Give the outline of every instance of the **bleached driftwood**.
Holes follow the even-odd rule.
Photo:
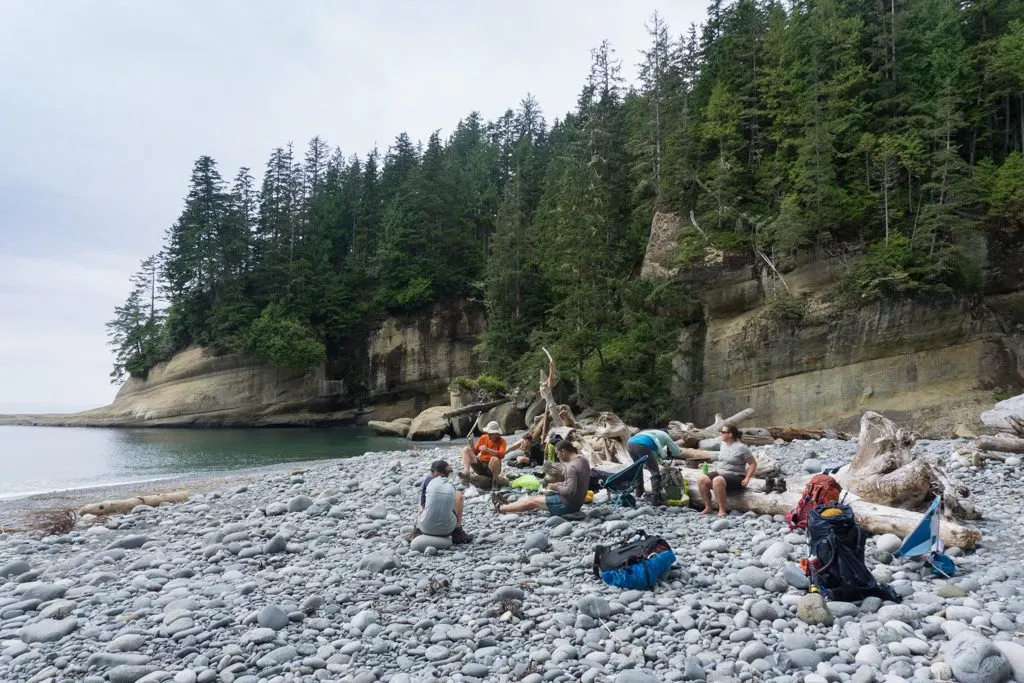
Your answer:
[[[893,533],[903,538],[916,528],[924,516],[919,512],[879,505],[862,500],[854,500],[850,503],[858,524],[868,532],[874,534]],[[802,493],[803,484],[790,486],[785,493],[761,493],[764,483],[762,479],[752,479],[747,489],[728,496],[727,503],[729,509],[743,512],[748,511],[766,515],[779,515],[787,513],[795,508]],[[981,537],[979,530],[950,521],[943,521],[940,527],[940,534],[946,545],[967,549],[973,548]],[[688,482],[691,506],[700,509],[704,506],[697,486],[698,470],[680,469],[681,474]]]
[[[99,516],[111,514],[124,514],[129,512],[138,505],[147,505],[155,507],[164,504],[171,504],[187,502],[189,495],[187,491],[182,490],[166,493],[147,495],[86,505],[78,509],[78,515],[89,515]]]
[[[1002,434],[994,436],[981,436],[977,438],[975,442],[978,449],[985,451],[995,451],[999,452],[1020,454],[1024,453],[1024,438]]]
[[[868,411],[861,418],[858,450],[849,467],[837,477],[840,483],[863,500],[880,505],[913,510],[925,510],[936,494],[942,497],[945,515],[962,520],[980,518],[980,513],[966,500],[970,492],[966,486],[951,479],[937,459],[927,455],[912,455],[911,450],[917,437],[914,433],[900,428],[890,420],[877,413]]]

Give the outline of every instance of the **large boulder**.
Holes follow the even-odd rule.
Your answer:
[[[405,438],[409,432],[410,426],[402,422],[370,421],[366,425],[375,431],[378,435],[385,436],[396,436],[401,438]]]
[[[951,668],[956,680],[962,683],[1002,683],[1010,678],[1013,674],[1011,665],[1006,655],[989,640],[978,632],[967,630],[959,633],[942,646],[942,650],[945,660]]]
[[[980,417],[983,424],[989,427],[1009,431],[1013,429],[1007,417],[1012,416],[1024,421],[1024,394],[1000,401],[996,403],[993,409],[981,413]]]
[[[410,440],[436,440],[440,439],[449,432],[449,420],[444,416],[452,409],[446,405],[427,408],[415,418],[409,428],[407,436]]]
[[[477,419],[475,427],[476,431],[482,433],[485,426],[492,420],[497,421],[501,427],[503,434],[509,434],[526,428],[525,418],[525,411],[517,406],[514,402],[509,401],[484,412]]]

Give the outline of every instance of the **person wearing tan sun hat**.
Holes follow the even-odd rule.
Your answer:
[[[469,440],[469,445],[462,449],[463,479],[467,479],[471,470],[479,475],[490,478],[494,489],[501,473],[502,461],[506,452],[507,444],[501,433],[501,427],[497,421],[492,420],[485,426],[483,435],[474,443],[471,436]]]

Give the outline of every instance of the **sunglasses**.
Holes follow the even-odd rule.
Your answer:
[[[721,433],[724,434],[730,434],[732,433],[728,430],[722,430]]]

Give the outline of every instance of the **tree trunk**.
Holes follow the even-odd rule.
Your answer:
[[[1007,435],[998,435],[996,436],[982,436],[977,438],[975,443],[978,449],[983,450],[1013,453],[1020,454],[1024,453],[1024,439]]]
[[[135,507],[139,505],[147,505],[155,507],[165,503],[182,503],[188,501],[189,495],[186,490],[141,496],[85,505],[78,510],[78,515],[85,515],[89,514],[99,516],[111,514],[127,514]]]
[[[849,503],[855,514],[857,523],[868,532],[874,534],[893,533],[903,538],[913,531],[922,520],[923,514],[908,510],[884,506],[860,500]],[[791,486],[785,493],[759,493],[764,484],[762,479],[753,479],[744,491],[729,495],[727,499],[728,509],[744,512],[749,511],[766,515],[782,515],[794,510],[802,494],[802,487]],[[953,522],[943,520],[940,526],[940,535],[947,546],[972,549],[981,537],[980,532],[976,529]],[[697,485],[697,479],[700,475],[699,471],[684,468],[679,471],[688,484],[691,506],[700,509],[704,504]]]
[[[485,402],[469,405],[446,412],[443,417],[447,419],[475,412],[481,412],[512,401],[508,398],[502,398]]]
[[[917,435],[902,429],[882,415],[868,411],[862,416],[857,452],[848,469],[837,476],[843,486],[866,501],[885,506],[923,510],[930,505],[935,495],[941,495],[945,515],[958,519],[977,519],[981,516],[966,499],[970,493],[967,487],[950,479],[936,458],[924,455],[912,456],[911,451]]]

